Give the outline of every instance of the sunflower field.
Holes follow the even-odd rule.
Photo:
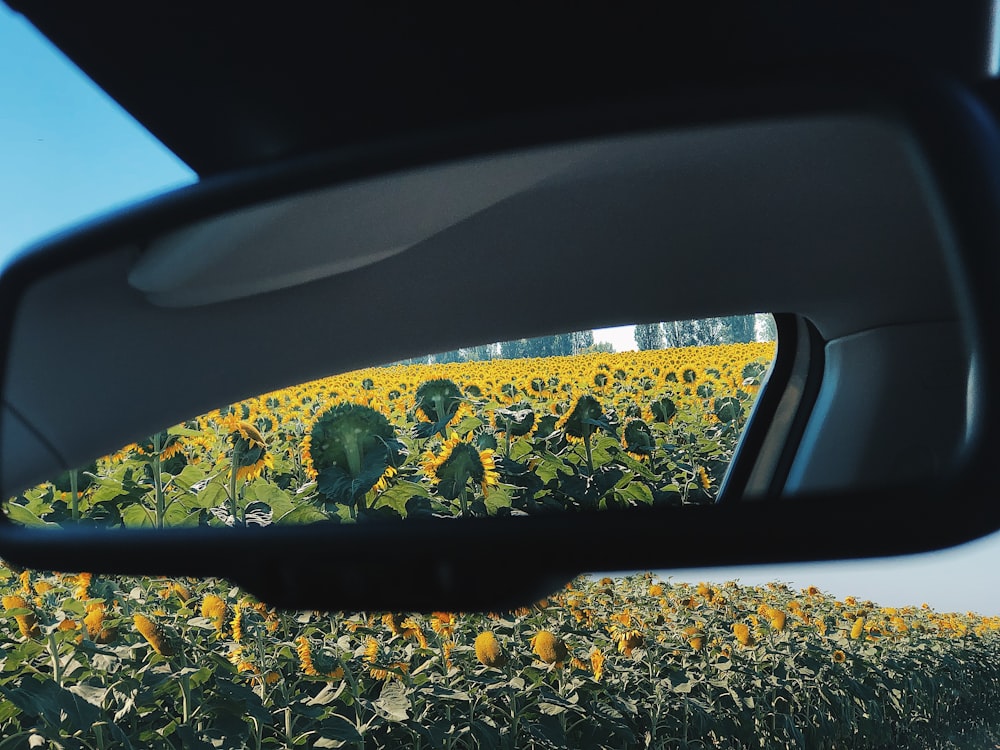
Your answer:
[[[648,574],[615,579],[579,578],[546,599],[518,611],[488,614],[279,612],[218,581],[170,580],[27,572],[0,568],[3,612],[0,623],[0,748],[430,748],[965,748],[994,746],[995,707],[1000,696],[1000,617],[939,613],[926,606],[892,608],[848,597],[840,601],[814,588],[796,591],[781,583],[752,588],[732,582],[698,585],[666,582]]]
[[[774,342],[529,359],[479,361],[440,365],[400,365],[357,371],[274,392],[225,407],[153,435],[8,500],[3,509],[17,523],[38,527],[87,524],[115,527],[224,525],[232,527],[324,521],[349,522],[363,516],[391,519],[420,515],[479,516],[713,502],[775,351]]]
[[[982,747],[996,739],[993,709],[1000,697],[1000,618],[938,613],[926,606],[895,609],[776,584],[755,588],[732,583],[688,585],[641,575],[620,579],[579,578],[545,600],[511,613],[334,613],[277,611],[223,582],[22,571],[0,565],[0,747],[109,748],[632,748],[785,748]],[[163,431],[6,501],[4,510],[15,523],[48,528],[79,524],[113,527],[244,526],[420,516],[482,516],[713,502],[775,351],[773,343],[551,358],[383,367],[345,374],[242,401]]]

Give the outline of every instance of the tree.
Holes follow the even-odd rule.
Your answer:
[[[756,315],[740,315],[723,318],[724,326],[728,340],[721,343],[749,343],[756,340]]]
[[[462,350],[463,359],[466,361],[484,361],[494,359],[497,355],[498,349],[496,344],[487,344],[468,348]]]
[[[503,342],[499,346],[499,357],[509,359],[518,358],[564,356],[578,353],[593,344],[593,330],[584,331]]]
[[[703,346],[719,344],[748,343],[756,340],[756,316],[752,314],[663,323],[662,328],[666,346],[671,347]]]
[[[636,344],[640,350],[654,350],[664,348],[666,341],[661,324],[655,323],[651,324],[637,324],[634,329],[634,336]]]
[[[756,340],[761,341],[775,341],[777,338],[776,324],[773,316],[765,313],[756,315]]]
[[[587,330],[575,332],[571,334],[572,354],[577,354],[581,353],[594,345],[594,341],[593,330]]]
[[[579,354],[605,353],[610,354],[615,352],[614,346],[609,342],[602,341],[597,343],[592,344],[580,350]]]

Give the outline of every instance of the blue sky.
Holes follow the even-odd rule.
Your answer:
[[[18,249],[54,231],[128,202],[193,182],[195,175],[97,88],[19,16],[0,3],[0,262]],[[840,597],[852,595],[896,606],[926,602],[937,609],[1000,614],[1000,587],[995,579],[1000,568],[1000,534],[960,548],[913,557],[873,561],[803,564],[752,568],[724,568],[660,572],[677,580],[720,581],[736,578],[747,584],[779,580],[801,588],[813,584]],[[631,332],[622,329],[603,336],[623,348]]]
[[[0,252],[5,254],[52,231],[130,201],[196,180],[193,173],[93,84],[24,19],[0,3]]]

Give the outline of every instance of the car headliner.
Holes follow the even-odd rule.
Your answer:
[[[622,97],[667,98],[721,85],[738,88],[746,79],[780,70],[800,73],[806,82],[817,65],[837,71],[855,68],[863,74],[893,59],[971,79],[983,77],[989,55],[991,1],[865,0],[807,3],[796,0],[639,5],[610,10],[602,4],[494,8],[352,2],[308,6],[308,13],[274,6],[200,2],[69,4],[39,0],[5,0],[40,29],[113,98],[202,176],[318,151],[349,146],[423,130],[439,132],[474,122],[548,111],[554,113],[587,104],[611,110]]]

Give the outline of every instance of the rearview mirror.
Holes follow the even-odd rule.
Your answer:
[[[0,276],[4,355],[0,492],[8,500],[0,523],[0,556],[18,564],[95,571],[228,576],[274,606],[470,610],[521,604],[582,571],[714,565],[900,553],[940,547],[993,531],[1000,523],[980,477],[994,449],[996,348],[986,334],[1000,324],[993,302],[1000,154],[994,125],[968,94],[938,83],[879,88],[841,85],[806,94],[793,87],[758,92],[750,98],[687,102],[685,111],[642,103],[624,108],[628,118],[576,113],[551,129],[551,122],[526,123],[523,129],[476,128],[447,146],[426,141],[335,155],[204,182],[25,251]],[[511,435],[523,407],[516,383],[509,394],[493,376],[489,388],[411,398],[396,411],[413,417],[404,427],[385,418],[391,388],[379,385],[378,396],[326,390],[293,437],[283,437],[287,460],[311,462],[316,484],[310,489],[343,517],[310,517],[300,492],[308,484],[279,481],[261,425],[228,404],[315,379],[449,350],[638,323],[774,311],[777,359],[748,357],[735,370],[706,367],[685,384],[685,368],[662,368],[652,359],[625,373],[609,402],[603,389],[616,372],[538,401],[552,410],[542,441],[497,442],[497,433]],[[120,512],[107,524],[73,511],[56,531],[21,500],[30,487],[66,472],[70,503],[80,498],[80,483],[108,479],[87,468],[96,457],[136,444],[155,510],[184,421],[219,408],[213,471],[189,471],[182,490],[203,503],[181,529],[131,529]],[[708,501],[657,502],[675,480],[627,439],[628,418],[644,423],[647,452],[706,484]],[[715,431],[667,430],[674,414],[661,411],[642,419],[679,370],[683,390]],[[676,443],[733,439],[725,467],[684,461]],[[382,451],[363,453],[340,430],[369,430]],[[316,441],[344,459],[319,465]],[[731,391],[700,381],[710,369]],[[290,523],[273,523],[276,501]],[[459,405],[475,403],[459,428]],[[252,497],[239,482],[261,480]]]

